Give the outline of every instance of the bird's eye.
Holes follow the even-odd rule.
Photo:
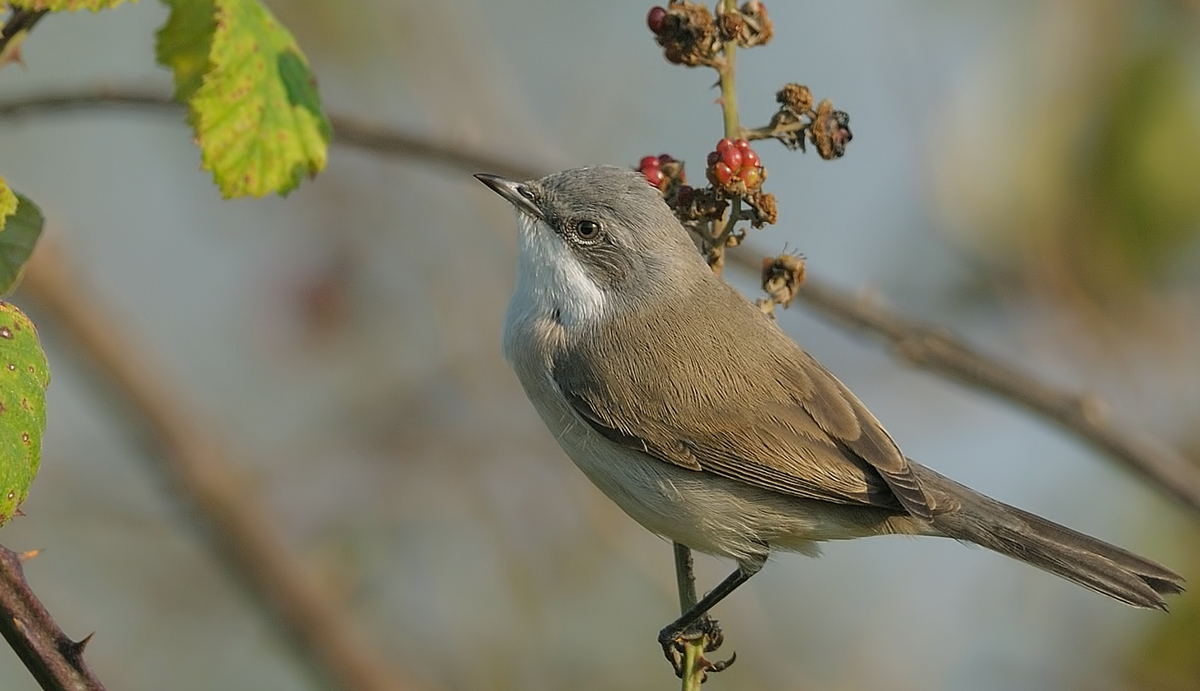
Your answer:
[[[528,187],[524,185],[517,186],[517,192],[523,197],[530,201],[534,201],[534,196],[532,192]]]
[[[600,236],[601,230],[600,224],[594,221],[588,220],[580,220],[576,225],[576,235],[580,240],[589,241],[595,240]]]

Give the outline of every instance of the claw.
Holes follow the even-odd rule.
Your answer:
[[[671,664],[678,678],[683,678],[686,656],[685,645],[704,639],[704,652],[713,652],[719,649],[723,642],[723,633],[717,621],[706,615],[682,631],[665,628],[658,634],[658,640],[663,649],[664,655]],[[728,660],[710,661],[701,654],[696,662],[697,669],[701,670],[701,684],[707,679],[709,672],[715,673],[723,671],[736,661],[736,652]]]

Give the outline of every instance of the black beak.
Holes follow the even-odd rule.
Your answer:
[[[531,192],[525,184],[516,182],[497,175],[478,173],[474,177],[507,200],[519,211],[537,219],[544,220],[544,214],[533,201]]]

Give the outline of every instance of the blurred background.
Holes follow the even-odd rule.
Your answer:
[[[423,689],[638,689],[676,686],[654,638],[677,607],[670,545],[644,531],[603,498],[556,447],[500,356],[500,327],[515,268],[515,227],[509,207],[462,170],[427,162],[394,160],[334,146],[327,170],[285,199],[222,202],[179,114],[102,110],[0,120],[0,173],[45,211],[47,231],[112,323],[233,455],[270,521],[392,663]],[[1198,457],[1200,402],[1200,8],[1195,1],[1046,0],[1041,2],[770,3],[776,40],[739,55],[739,99],[745,125],[765,124],[781,84],[800,81],[850,114],[855,141],[835,163],[760,143],[781,222],[735,250],[759,256],[789,248],[806,254],[811,275],[872,295],[896,311],[947,326],[984,350],[1057,384],[1106,396],[1117,419]],[[884,538],[828,545],[819,561],[784,554],[715,611],[739,664],[708,683],[712,689],[1200,689],[1200,613],[1194,593],[1172,601],[1172,616],[1133,610],[1021,564],[949,541]],[[642,155],[670,152],[697,178],[722,128],[712,71],[667,65],[644,23],[647,2],[273,0],[267,3],[308,53],[328,111],[460,143],[546,171],[597,162],[633,166]],[[208,543],[140,443],[137,426],[93,381],[63,333],[18,292],[40,327],[53,372],[42,470],[20,517],[0,532],[4,545],[44,552],[25,567],[33,588],[74,638],[95,630],[87,658],[110,689],[320,689]],[[1022,410],[901,365],[884,349],[792,307],[780,323],[861,397],[909,455],[983,492],[1159,560],[1200,583],[1197,519],[1077,440]],[[52,91],[131,87],[170,93],[170,73],[154,65],[153,40],[167,10],[146,1],[106,13],[46,17],[24,46],[25,67],[0,71],[0,102]],[[30,691],[37,686],[7,646],[0,650],[0,689]],[[698,555],[699,587],[711,587],[731,565]],[[756,277],[729,271],[729,278],[754,298]]]

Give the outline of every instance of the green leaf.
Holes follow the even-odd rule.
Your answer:
[[[20,310],[11,304],[0,302],[0,523],[7,521],[26,498],[40,463],[41,443],[45,427],[45,392],[49,382],[48,364],[40,345],[34,325]]]
[[[216,10],[212,0],[163,0],[171,9],[167,22],[157,34],[156,49],[156,59],[160,63],[173,69],[176,88],[174,98],[185,104],[201,86],[205,74],[209,69],[209,54],[211,50],[212,37],[216,30]]]
[[[158,60],[175,71],[176,97],[189,102],[189,119],[202,152],[202,167],[212,171],[224,197],[261,196],[275,191],[286,196],[306,176],[324,169],[332,128],[321,110],[315,81],[291,34],[256,0],[167,0],[172,14],[158,36],[157,52]]]
[[[0,175],[0,231],[4,228],[8,218],[17,210],[18,200],[14,192],[7,185],[3,177]]]
[[[10,4],[19,8],[35,10],[47,10],[52,12],[71,11],[86,9],[94,12],[99,10],[110,9],[122,4],[125,0],[10,0]],[[133,3],[137,0],[128,0]]]
[[[22,195],[13,195],[18,203],[14,213],[7,218],[0,233],[0,295],[7,294],[17,282],[26,261],[32,252],[43,226],[43,217],[38,207]],[[4,207],[3,192],[8,189],[4,187],[0,192],[0,207]]]

